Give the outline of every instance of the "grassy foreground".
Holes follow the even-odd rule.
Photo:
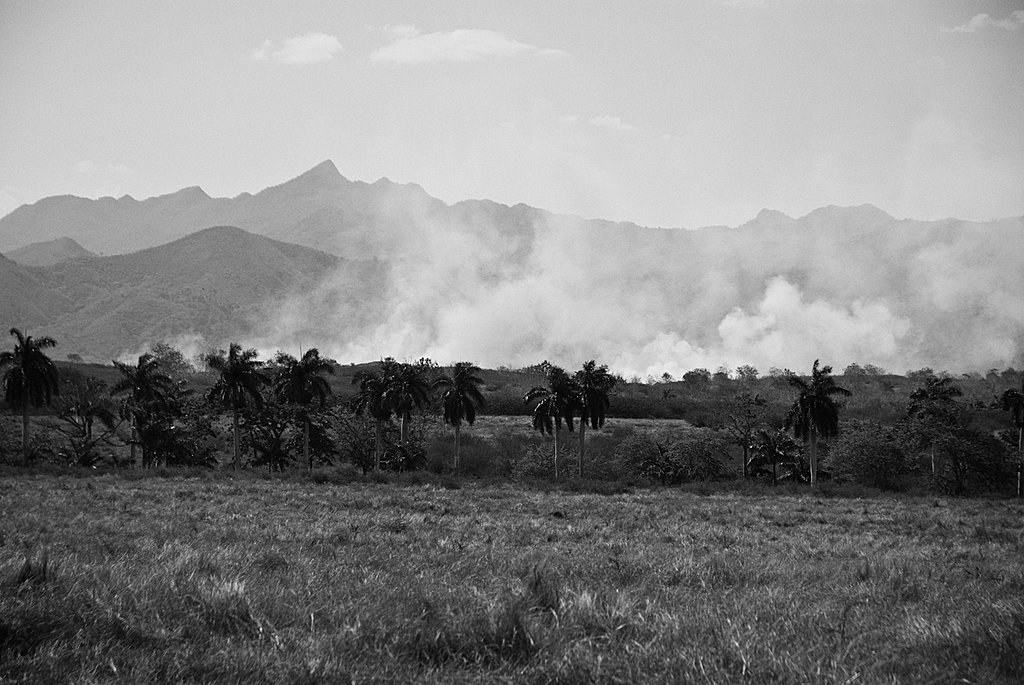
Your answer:
[[[1019,502],[933,499],[844,499],[802,495],[725,494],[702,496],[672,489],[605,495],[534,491],[519,486],[359,484],[337,485],[249,476],[150,477],[30,475],[11,471],[0,479],[0,682],[526,682],[865,683],[928,682],[1018,683],[1024,681],[1024,507]]]

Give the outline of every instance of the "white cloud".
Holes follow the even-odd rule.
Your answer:
[[[83,160],[76,163],[76,171],[80,174],[87,175],[93,173],[97,169],[97,165],[90,160]]]
[[[559,117],[558,120],[561,123],[568,124],[577,123],[580,119],[580,115],[565,115]]]
[[[625,122],[620,117],[603,115],[593,117],[588,120],[589,123],[598,127],[616,131],[634,131],[638,129],[634,126]]]
[[[988,14],[984,13],[977,14],[968,23],[953,27],[941,27],[939,32],[948,33],[973,33],[988,28],[999,28],[1010,31],[1014,31],[1024,25],[1024,10],[1014,10],[1007,18],[999,20],[995,19]]]
[[[253,61],[263,61],[272,60],[284,64],[311,64],[324,62],[333,59],[334,54],[342,50],[343,46],[337,37],[330,35],[316,32],[293,37],[282,42],[278,49],[273,41],[267,40],[249,54]]]
[[[371,61],[398,64],[415,64],[448,61],[470,61],[491,57],[512,57],[523,54],[545,57],[555,57],[568,55],[565,51],[551,48],[541,48],[511,39],[499,32],[489,30],[467,29],[421,34],[413,26],[405,25],[385,26],[385,33],[393,38],[392,42],[371,53]]]

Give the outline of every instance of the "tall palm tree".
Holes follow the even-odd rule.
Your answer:
[[[390,357],[383,359],[377,371],[360,370],[352,377],[352,384],[358,384],[359,388],[352,400],[352,407],[355,414],[361,417],[365,412],[375,420],[374,470],[379,472],[383,445],[384,424],[390,420],[394,411],[391,391],[394,384],[394,378],[398,375],[400,364]]]
[[[585,454],[585,437],[587,422],[595,429],[602,427],[605,420],[605,414],[610,405],[608,394],[615,385],[615,377],[609,373],[606,365],[597,366],[595,360],[589,360],[575,375],[576,393],[574,399],[575,407],[580,413],[578,476],[581,477]]]
[[[145,353],[138,358],[138,363],[134,365],[116,361],[112,362],[121,374],[119,381],[110,389],[110,396],[126,395],[122,406],[122,416],[130,419],[131,433],[131,461],[135,464],[136,454],[136,447],[139,442],[140,429],[156,415],[163,414],[167,409],[173,394],[175,383],[170,377],[162,371],[159,360],[153,354]],[[150,465],[144,444],[142,466]]]
[[[555,479],[559,474],[558,462],[559,448],[559,438],[562,424],[564,420],[569,430],[573,432],[573,417],[575,389],[573,380],[561,367],[550,365],[547,372],[548,387],[539,386],[533,388],[524,395],[525,404],[538,401],[533,411],[532,425],[535,430],[554,436],[554,463]]]
[[[451,374],[440,377],[433,384],[433,388],[447,388],[441,398],[443,410],[443,421],[454,428],[454,469],[457,474],[460,464],[460,430],[464,419],[471,427],[475,420],[477,408],[482,407],[485,401],[480,389],[483,381],[478,375],[481,369],[469,362],[458,362],[452,368]]]
[[[1022,384],[1021,390],[1009,389],[1004,392],[1000,399],[1000,405],[1003,410],[1011,412],[1011,418],[1018,431],[1017,498],[1021,497],[1022,446],[1024,448],[1024,378]]]
[[[0,369],[8,367],[3,376],[2,383],[5,400],[13,410],[22,410],[22,449],[24,461],[28,462],[30,436],[29,409],[30,405],[36,408],[50,404],[53,396],[59,393],[59,376],[55,365],[43,350],[56,346],[56,341],[47,335],[37,339],[30,336],[25,336],[18,328],[11,328],[10,333],[17,341],[13,350],[0,353]]]
[[[401,363],[396,365],[396,371],[391,375],[390,384],[387,392],[388,400],[395,414],[400,420],[400,441],[403,446],[407,446],[409,426],[411,419],[411,413],[414,408],[421,409],[429,403],[431,395],[431,386],[422,367],[415,364]]]
[[[303,354],[300,360],[284,352],[278,352],[275,359],[278,369],[274,379],[274,393],[280,401],[301,407],[301,417],[303,421],[303,458],[311,471],[313,466],[309,450],[310,415],[309,407],[315,399],[322,408],[332,389],[323,374],[334,374],[334,366],[328,361],[320,357],[317,348],[311,348]]]
[[[222,350],[216,354],[208,354],[205,360],[209,368],[219,374],[218,380],[208,393],[208,400],[233,411],[233,447],[234,451],[233,468],[240,468],[240,435],[239,422],[240,412],[250,401],[257,406],[262,406],[263,400],[260,390],[261,386],[268,384],[270,380],[259,370],[262,364],[257,358],[257,353],[255,349],[242,350],[241,345],[237,343],[231,343],[227,354]]]
[[[810,465],[810,481],[813,486],[817,479],[817,451],[819,438],[828,438],[837,434],[839,426],[839,410],[832,396],[850,396],[850,391],[837,385],[831,375],[832,367],[827,365],[819,369],[819,360],[815,360],[809,381],[804,378],[796,376],[789,377],[788,381],[799,393],[786,418],[786,429],[792,428],[795,437],[804,441],[809,447]]]

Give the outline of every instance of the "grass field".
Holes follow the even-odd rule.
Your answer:
[[[851,499],[806,493],[757,490],[705,495],[683,490],[641,490],[615,495],[579,494],[513,485],[460,484],[450,479],[341,482],[329,472],[281,478],[223,474],[63,476],[9,470],[0,475],[0,682],[500,682],[565,683],[666,681],[704,683],[1019,683],[1024,681],[1024,505],[1017,501],[925,499]]]

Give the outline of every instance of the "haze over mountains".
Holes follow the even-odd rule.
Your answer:
[[[624,374],[677,374],[698,366],[808,367],[815,357],[839,367],[855,361],[899,371],[924,366],[961,370],[1024,365],[1024,217],[986,223],[897,220],[874,206],[823,208],[797,219],[767,209],[739,228],[658,229],[557,215],[523,205],[510,207],[484,200],[445,205],[414,184],[348,182],[329,161],[288,182],[236,198],[211,198],[196,187],[152,199],[51,197],[18,209],[0,220],[0,251],[15,260],[0,259],[2,322],[57,337],[62,352],[103,359],[140,350],[160,339],[200,349],[238,340],[266,351],[314,346],[342,361],[427,355],[441,362],[468,359],[487,365],[530,364],[545,359],[572,365],[595,356]],[[123,256],[77,258],[60,264],[31,267],[14,263],[48,251],[29,243],[70,237],[86,251]]]

